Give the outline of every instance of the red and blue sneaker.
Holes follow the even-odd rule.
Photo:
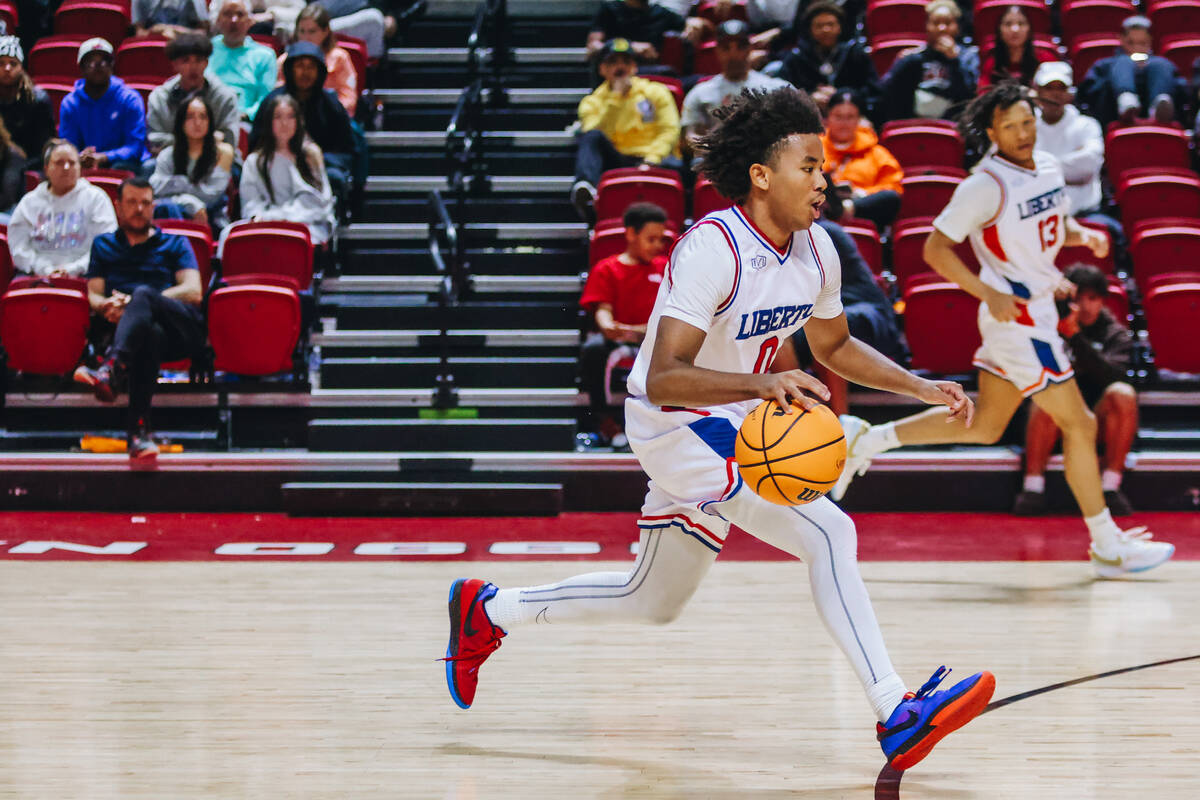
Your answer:
[[[885,723],[877,723],[877,737],[890,766],[897,770],[905,770],[919,763],[943,737],[967,724],[985,709],[995,690],[995,677],[989,672],[980,672],[956,684],[948,690],[933,691],[951,670],[942,665],[917,692],[907,694]]]
[[[478,683],[478,671],[483,662],[499,647],[506,632],[491,622],[484,609],[484,602],[496,594],[498,588],[490,583],[476,579],[458,579],[451,586],[449,597],[450,636],[445,658],[446,678],[451,697],[460,708],[468,709],[473,701]]]

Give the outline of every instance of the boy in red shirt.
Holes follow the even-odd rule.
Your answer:
[[[627,445],[619,418],[620,409],[609,404],[607,391],[614,367],[623,360],[633,360],[646,333],[646,324],[652,312],[667,261],[665,254],[667,213],[653,203],[635,203],[628,207],[623,218],[625,228],[626,248],[623,253],[600,260],[591,270],[580,300],[581,307],[593,314],[596,329],[588,333],[582,346],[580,362],[583,388],[590,396],[590,426],[596,434],[587,438],[589,444],[622,448]]]

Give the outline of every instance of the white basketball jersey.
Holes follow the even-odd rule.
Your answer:
[[[988,155],[979,162],[973,175],[960,186],[963,196],[957,195],[933,224],[943,230],[938,223],[946,215],[955,213],[956,203],[972,201],[969,183],[979,181],[993,181],[1000,186],[1001,202],[995,215],[980,227],[972,229],[967,237],[981,266],[981,278],[986,284],[1024,300],[1047,296],[1062,277],[1054,262],[1066,236],[1065,219],[1069,211],[1063,174],[1057,159],[1046,152],[1034,151],[1035,170],[1027,170],[995,154]]]
[[[632,399],[645,403],[645,384],[659,321],[663,316],[677,318],[708,333],[694,362],[697,367],[738,374],[767,373],[780,347],[812,316],[824,319],[835,318],[843,312],[840,297],[840,262],[830,237],[816,225],[793,234],[783,252],[774,247],[738,206],[712,213],[695,224],[676,242],[647,327],[647,333],[627,384]],[[727,411],[721,415],[740,419],[760,401],[755,400],[715,407]]]

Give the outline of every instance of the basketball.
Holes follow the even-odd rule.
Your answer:
[[[761,403],[743,420],[735,446],[735,457],[743,480],[754,492],[767,501],[781,505],[800,505],[816,500],[832,488],[842,473],[847,453],[845,436],[838,418],[827,406],[819,405],[808,412],[796,405],[790,415],[773,400]]]

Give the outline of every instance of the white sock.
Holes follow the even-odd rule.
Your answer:
[[[1085,517],[1084,520],[1090,532],[1094,549],[1103,554],[1111,554],[1115,548],[1121,530],[1112,519],[1109,509],[1105,508],[1102,512],[1091,517]]]
[[[484,611],[493,624],[501,628],[507,632],[512,625],[525,621],[521,617],[522,606],[519,601],[520,589],[500,589],[493,597],[484,602]]]
[[[1122,477],[1122,473],[1114,470],[1104,470],[1102,474],[1102,488],[1104,492],[1116,491],[1120,488]]]
[[[1044,493],[1045,489],[1045,479],[1044,475],[1026,475],[1024,478],[1023,491],[1038,493]]]
[[[867,689],[868,700],[880,722],[886,723],[892,713],[902,700],[908,689],[896,673],[892,672]]]
[[[871,458],[882,453],[902,446],[897,436],[893,421],[877,425],[872,425],[867,432],[860,437],[856,450],[866,454]]]

